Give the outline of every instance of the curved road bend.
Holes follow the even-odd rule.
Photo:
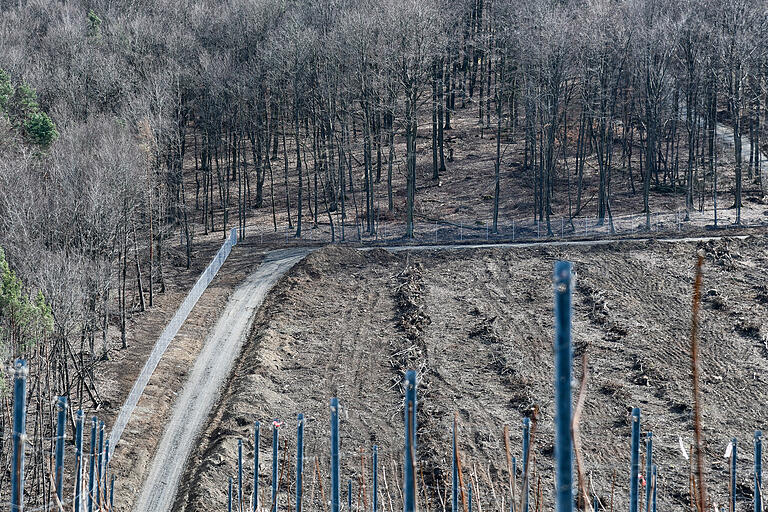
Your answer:
[[[174,406],[170,420],[167,424],[134,510],[160,512],[171,510],[182,472],[203,424],[218,397],[221,388],[228,378],[234,363],[248,334],[255,315],[268,292],[280,277],[311,251],[307,249],[288,249],[270,252],[260,266],[242,283],[236,288],[206,341]]]

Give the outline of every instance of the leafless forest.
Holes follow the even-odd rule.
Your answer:
[[[347,224],[375,234],[381,218],[400,220],[411,237],[422,191],[461,171],[468,183],[445,188],[444,203],[470,183],[483,185],[492,213],[491,231],[497,230],[500,208],[510,205],[551,232],[553,215],[575,218],[588,212],[609,225],[618,213],[644,213],[648,229],[655,198],[677,198],[687,211],[733,208],[737,225],[748,199],[762,202],[761,156],[768,113],[768,5],[764,0],[201,0],[0,0],[0,352],[6,369],[16,356],[30,360],[28,505],[50,504],[54,396],[68,395],[73,409],[97,410],[103,406],[98,383],[101,363],[127,344],[130,317],[151,309],[175,270],[202,265],[212,251],[199,248],[235,228],[261,223],[305,238],[307,227],[323,223],[339,241]],[[0,503],[4,500],[10,472],[8,371],[3,371],[0,420]],[[481,143],[488,169],[463,169],[451,145]],[[732,145],[717,142],[720,126],[731,134]]]

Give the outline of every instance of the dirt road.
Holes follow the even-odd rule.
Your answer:
[[[172,416],[166,427],[135,509],[139,511],[161,511],[170,510],[184,466],[184,462],[191,451],[201,428],[216,400],[220,389],[229,376],[231,368],[248,334],[254,315],[269,290],[281,276],[308,253],[304,248],[271,252],[259,267],[235,290],[209,336],[175,404]]]

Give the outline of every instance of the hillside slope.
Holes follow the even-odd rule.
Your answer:
[[[533,490],[540,488],[546,509],[552,505],[552,263],[557,259],[573,260],[578,279],[574,297],[574,339],[577,358],[586,350],[591,374],[581,429],[590,488],[609,507],[615,471],[615,508],[626,509],[629,474],[629,413],[633,405],[643,409],[642,431],[653,430],[659,474],[659,500],[661,509],[688,507],[688,464],[679,447],[692,441],[688,344],[693,266],[697,249],[706,253],[702,331],[704,430],[707,441],[708,488],[714,504],[724,504],[727,491],[725,448],[732,435],[740,440],[739,500],[751,501],[751,442],[753,429],[766,427],[768,351],[763,323],[768,311],[767,242],[765,238],[705,243],[627,242],[608,246],[472,250],[399,254],[326,248],[308,257],[279,282],[265,302],[235,372],[187,470],[175,510],[221,510],[229,477],[236,477],[237,438],[244,438],[245,475],[251,474],[253,421],[262,421],[261,468],[261,505],[270,506],[271,418],[284,420],[281,435],[289,449],[281,484],[281,509],[291,508],[297,412],[307,415],[306,508],[324,511],[320,496],[328,494],[328,398],[338,395],[342,404],[342,483],[351,478],[358,503],[362,448],[368,467],[371,444],[380,445],[382,505],[391,512],[401,507],[395,466],[401,461],[402,409],[399,382],[404,365],[421,369],[419,452],[432,511],[451,507],[446,487],[450,477],[450,426],[454,411],[458,411],[465,471],[483,508],[501,510],[507,477],[502,428],[510,425],[513,456],[521,456],[521,420],[535,404],[541,410],[536,436]],[[370,467],[363,478],[370,496]],[[246,478],[244,496],[251,494],[250,478]]]

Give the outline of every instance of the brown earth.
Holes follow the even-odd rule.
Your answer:
[[[727,463],[722,454],[731,436],[739,438],[740,458],[737,492],[740,510],[748,508],[751,498],[751,453],[753,429],[766,427],[768,334],[764,325],[768,307],[768,240],[764,236],[705,243],[625,242],[595,247],[571,246],[406,253],[327,248],[314,253],[283,277],[267,298],[231,380],[188,467],[175,510],[223,510],[228,478],[236,476],[237,438],[245,439],[245,501],[250,504],[254,420],[262,423],[260,482],[262,508],[270,506],[271,418],[284,419],[281,435],[289,450],[280,485],[280,510],[292,510],[297,412],[307,415],[305,489],[305,508],[324,511],[320,496],[329,497],[328,398],[338,396],[341,402],[342,500],[346,504],[346,480],[354,480],[354,503],[360,502],[359,483],[363,481],[370,506],[370,452],[372,443],[380,445],[380,505],[392,512],[402,507],[399,489],[403,431],[401,382],[403,365],[420,369],[419,456],[431,511],[450,509],[450,427],[454,411],[458,412],[465,479],[472,479],[477,510],[508,510],[507,474],[502,429],[510,425],[512,454],[521,457],[521,420],[536,405],[541,410],[534,442],[533,491],[541,489],[542,509],[552,508],[553,469],[552,350],[552,266],[556,259],[572,260],[577,274],[574,302],[573,332],[576,356],[588,354],[590,376],[581,432],[589,488],[608,509],[615,477],[614,507],[625,510],[628,502],[630,411],[634,405],[643,409],[642,431],[653,430],[660,509],[682,509],[689,507],[688,465],[680,450],[692,442],[689,340],[693,270],[698,249],[706,254],[701,322],[702,390],[708,490],[713,504],[727,504]],[[361,449],[365,468],[361,479]]]

